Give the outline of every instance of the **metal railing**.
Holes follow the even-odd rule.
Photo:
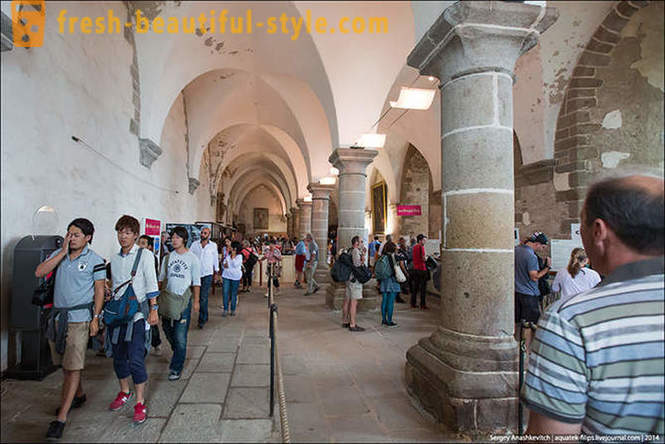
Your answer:
[[[277,324],[278,312],[278,307],[274,300],[274,279],[275,277],[273,264],[268,264],[268,277],[267,281],[268,291],[269,325],[270,351],[270,406],[269,404],[270,417],[274,417],[275,393],[276,388],[278,399],[282,442],[286,443],[290,443],[290,435],[286,405],[286,397],[284,389],[283,375],[278,350],[278,328]],[[277,377],[275,382],[275,376]]]

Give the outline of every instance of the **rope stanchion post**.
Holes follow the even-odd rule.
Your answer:
[[[275,302],[273,293],[274,289],[273,280],[275,270],[273,264],[268,264],[268,297],[269,317],[270,361],[270,406],[269,404],[270,418],[274,417],[275,391],[278,397],[282,442],[286,443],[290,443],[290,433],[286,405],[286,397],[284,387],[283,376],[278,352],[277,327],[278,308]]]

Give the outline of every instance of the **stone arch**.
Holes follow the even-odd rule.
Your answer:
[[[578,61],[571,78],[557,119],[554,148],[554,168],[553,179],[556,201],[564,218],[560,221],[559,234],[564,237],[570,235],[570,223],[579,222],[579,216],[588,185],[598,174],[601,155],[599,147],[593,143],[596,134],[602,127],[603,117],[594,112],[599,105],[599,95],[604,84],[604,79],[616,56],[616,49],[623,39],[621,34],[633,15],[649,3],[645,1],[619,1],[612,9],[588,42]]]
[[[408,235],[422,233],[427,233],[430,237],[432,234],[430,228],[430,215],[431,205],[434,201],[432,197],[433,188],[432,177],[428,162],[416,147],[410,144],[403,162],[401,180],[401,188],[399,192],[399,203],[406,205],[421,205],[421,216],[397,216],[399,232]]]

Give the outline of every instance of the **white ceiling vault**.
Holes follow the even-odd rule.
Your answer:
[[[325,17],[329,24],[337,24],[342,17],[385,17],[388,22],[388,33],[301,33],[296,40],[280,32],[270,34],[256,30],[250,34],[136,34],[141,92],[141,137],[160,143],[167,116],[179,94],[183,93],[188,126],[188,173],[190,178],[210,177],[210,193],[224,192],[226,202],[241,205],[248,189],[264,184],[278,194],[285,213],[307,194],[307,185],[331,174],[328,158],[333,149],[352,145],[362,133],[379,132],[387,134],[386,148],[381,149],[373,165],[387,181],[390,201],[396,202],[404,156],[410,143],[428,160],[435,190],[440,189],[440,101],[446,99],[438,93],[429,111],[390,109],[389,100],[396,100],[402,85],[436,89],[438,80],[420,76],[405,64],[406,58],[421,36],[450,2],[222,2],[152,2],[151,13],[166,17],[193,17],[227,9],[229,16],[244,17],[251,8],[254,23],[285,14],[292,18]],[[541,38],[541,44],[519,60],[516,70],[515,103],[515,126],[522,145],[525,164],[552,157],[554,127],[563,92],[581,50],[614,2],[549,2],[560,10],[560,20]]]

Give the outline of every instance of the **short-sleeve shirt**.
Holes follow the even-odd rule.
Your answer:
[[[145,248],[142,253],[132,285],[136,297],[139,304],[144,302],[148,298],[153,298],[158,296],[159,292],[157,284],[157,279],[154,267],[154,261],[152,253]],[[121,250],[117,253],[113,254],[111,258],[111,271],[113,288],[114,292],[122,284],[131,278],[131,271],[139,249],[138,245],[134,245],[128,254],[124,255]],[[132,322],[136,322],[144,317],[142,312],[138,311],[134,317]],[[115,297],[120,298],[126,289],[122,288],[117,293]]]
[[[569,423],[582,423],[582,433],[589,434],[663,434],[665,413],[664,336],[664,289],[663,256],[659,258],[620,266],[595,288],[569,298],[556,301],[541,319],[532,344],[528,369],[521,396],[528,408],[550,418]]]
[[[368,252],[370,257],[373,257],[381,244],[379,241],[373,240],[375,241],[370,242],[368,246]]]
[[[570,274],[567,269],[564,268],[558,272],[552,285],[552,290],[556,292],[561,292],[561,298],[567,298],[588,290],[596,286],[601,280],[599,274],[594,270],[586,268],[581,268],[574,278]]]
[[[159,280],[163,282],[166,276],[166,271],[168,267],[167,289],[173,293],[180,295],[184,294],[187,289],[191,286],[201,286],[201,280],[200,262],[194,253],[188,251],[183,254],[179,254],[175,251],[169,253],[168,266],[165,260],[161,269]]]
[[[538,286],[538,282],[530,279],[529,271],[539,271],[538,259],[533,249],[526,245],[522,244],[515,247],[515,255],[514,259],[515,273],[515,292],[533,296],[539,296],[540,292]]]
[[[93,302],[94,298],[94,281],[106,279],[105,260],[86,245],[80,255],[75,260],[70,260],[70,254],[66,255],[57,267],[54,294],[54,307],[59,308],[71,307]],[[84,309],[68,312],[68,322],[86,322],[91,320],[90,310]],[[51,254],[48,259],[60,253],[62,249],[58,249]]]
[[[306,253],[306,247],[304,241],[300,240],[302,241],[299,241],[295,248],[296,254],[297,255],[305,255]]]

